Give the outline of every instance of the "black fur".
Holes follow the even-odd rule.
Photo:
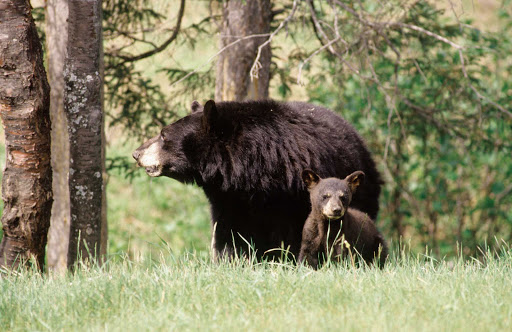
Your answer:
[[[309,196],[300,176],[303,169],[311,168],[323,177],[333,176],[343,177],[356,170],[364,170],[367,180],[354,197],[353,205],[366,212],[374,219],[377,215],[381,180],[371,156],[359,135],[346,121],[328,109],[300,102],[282,103],[269,100],[261,101],[206,103],[203,108],[194,103],[192,114],[162,129],[161,135],[144,144],[134,153],[134,157],[148,146],[152,140],[161,140],[164,168],[162,174],[184,182],[195,182],[203,188],[211,204],[212,222],[217,224],[214,239],[217,253],[233,254],[233,238],[237,247],[247,247],[241,237],[253,243],[259,257],[267,250],[283,246],[296,255],[299,253],[302,227],[309,212]]]

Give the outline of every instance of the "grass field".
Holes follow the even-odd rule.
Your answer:
[[[61,276],[25,271],[0,278],[0,330],[17,331],[64,330],[91,331],[103,330],[124,331],[153,330],[278,331],[320,331],[331,330],[354,331],[407,331],[416,330],[439,331],[508,331],[512,329],[512,250],[504,245],[501,253],[493,255],[488,254],[481,260],[458,260],[436,261],[427,255],[415,254],[410,249],[396,253],[384,270],[335,266],[316,271],[286,263],[282,264],[240,262],[217,264],[211,263],[208,249],[210,230],[207,199],[199,188],[164,178],[150,179],[146,176],[137,176],[130,181],[117,172],[112,172],[108,184],[109,217],[109,259],[105,266],[79,269],[77,273]],[[133,148],[128,145],[110,150],[112,156],[125,155]]]
[[[163,248],[157,257],[134,260],[114,255],[102,268],[81,269],[76,273],[60,277],[27,271],[0,278],[0,329],[11,331],[42,330],[111,331],[199,330],[228,331],[503,331],[512,330],[512,250],[505,250],[498,256],[488,255],[485,262],[472,261],[436,262],[423,255],[413,256],[408,254],[398,255],[382,271],[370,268],[355,268],[348,266],[333,266],[317,271],[285,263],[281,264],[240,262],[213,264],[206,254],[187,254],[176,256]]]
[[[486,255],[487,259],[437,261],[425,255],[413,254],[409,248],[403,253],[396,253],[384,270],[335,266],[316,271],[286,263],[282,264],[240,262],[217,264],[211,263],[208,249],[210,230],[207,199],[199,188],[164,178],[150,179],[146,176],[137,176],[130,181],[115,171],[110,176],[108,188],[109,212],[109,260],[104,266],[78,270],[75,274],[61,276],[25,271],[0,278],[0,330],[4,331],[98,331],[210,330],[221,331],[320,331],[331,330],[354,331],[407,331],[416,330],[439,331],[508,331],[512,329],[512,249],[507,247],[497,255]],[[129,144],[109,149],[111,156],[129,155],[133,147]]]

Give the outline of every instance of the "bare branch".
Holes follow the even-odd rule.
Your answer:
[[[185,0],[181,0],[180,8],[178,13],[177,22],[172,34],[169,39],[167,39],[164,43],[157,47],[151,50],[135,56],[117,55],[115,56],[121,59],[125,62],[132,62],[147,58],[160,52],[166,49],[168,45],[169,45],[176,39],[181,26],[182,21],[184,13],[185,4]]]
[[[297,84],[302,85],[304,84],[301,80],[301,75],[303,67],[315,56],[322,51],[327,48],[332,47],[332,43],[333,44],[340,40],[340,38],[335,38],[315,51],[307,58],[301,63],[299,67],[299,71],[297,77]]]
[[[259,46],[257,54],[250,71],[250,75],[251,81],[256,78],[258,78],[259,70],[261,67],[259,60],[261,56],[262,49],[266,46],[271,43],[272,39],[293,17],[297,8],[298,0],[294,0],[291,12],[286,19],[281,22],[274,32],[271,33],[266,41]]]
[[[208,65],[211,62],[218,56],[229,48],[232,47],[242,41],[249,39],[256,38],[267,37],[271,34],[268,33],[264,34],[256,34],[243,37],[240,38],[232,42],[221,49],[215,54],[212,56],[204,63],[192,71],[190,72],[180,79],[172,83],[170,86],[171,87],[178,84],[197,72],[201,69]]]
[[[318,38],[322,45],[328,45],[328,47],[327,47],[331,53],[331,54],[336,55],[336,52],[332,46],[332,43],[327,43],[323,40],[329,40],[329,39],[318,20],[314,6],[314,4],[311,0],[307,0],[307,4],[309,5],[310,10],[311,18],[313,22],[315,32]],[[339,34],[337,30],[336,33],[339,38]],[[323,50],[326,47],[322,47]]]
[[[459,50],[464,48],[463,47],[451,41],[444,37],[425,29],[418,26],[409,24],[392,22],[393,23],[381,23],[390,27],[397,27],[395,26],[407,28],[412,30],[420,32],[434,38],[451,46]]]

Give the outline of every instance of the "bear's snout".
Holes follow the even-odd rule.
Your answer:
[[[152,139],[151,139],[133,152],[132,155],[136,161],[138,166],[145,168],[147,174],[154,177],[162,175],[163,167],[161,160],[161,150],[160,146],[158,142],[158,136]]]
[[[345,212],[345,208],[339,200],[335,199],[331,199],[323,206],[322,211],[323,214],[326,218],[331,219],[337,219],[342,218]]]

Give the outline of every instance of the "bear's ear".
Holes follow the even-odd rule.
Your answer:
[[[364,180],[365,175],[364,172],[360,171],[356,171],[346,177],[345,179],[347,182],[352,193],[356,191],[358,187]]]
[[[191,105],[191,112],[192,114],[203,110],[203,108],[202,106],[198,101],[194,100]]]
[[[214,124],[216,122],[218,115],[217,109],[214,101],[212,100],[208,100],[204,106],[203,108],[202,127],[205,132],[209,132],[213,130]]]
[[[307,169],[302,172],[302,179],[303,181],[306,185],[309,190],[313,189],[318,183],[320,181],[320,177],[315,173],[311,170]]]

